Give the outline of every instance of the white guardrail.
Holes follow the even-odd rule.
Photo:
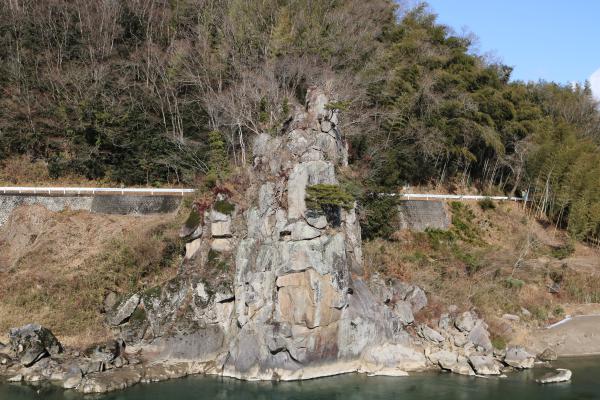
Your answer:
[[[181,188],[100,188],[78,187],[0,187],[0,194],[9,195],[21,194],[38,195],[107,195],[111,194],[124,195],[128,194],[131,195],[139,194],[152,195],[182,195],[195,192],[195,189]],[[438,194],[391,193],[381,195],[398,196],[408,200],[479,200],[488,199],[502,201],[527,201],[527,199],[520,197],[498,196],[464,195]]]
[[[437,194],[388,194],[391,196],[399,196],[405,199],[409,200],[413,199],[422,200],[438,199],[439,200],[481,200],[488,199],[502,201],[527,201],[527,199],[521,197],[499,196],[466,195]]]
[[[137,194],[152,195],[179,195],[183,196],[187,193],[193,193],[195,189],[173,188],[100,188],[78,187],[0,187],[0,194],[9,195],[21,194],[38,195],[116,195],[133,195]]]

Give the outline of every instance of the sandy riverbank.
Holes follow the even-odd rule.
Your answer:
[[[559,357],[587,356],[594,355],[600,355],[600,314],[593,315],[580,315],[569,317],[562,321],[547,328],[536,331],[532,336],[532,347],[537,351],[541,351],[545,348],[551,348],[555,350]]]

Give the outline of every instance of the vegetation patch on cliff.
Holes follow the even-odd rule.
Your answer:
[[[524,320],[535,325],[548,323],[564,317],[565,308],[574,305],[600,301],[600,250],[579,244],[573,245],[564,232],[555,232],[553,227],[545,227],[520,206],[506,203],[496,203],[494,208],[485,209],[466,203],[451,203],[453,225],[448,231],[430,230],[421,233],[405,231],[392,233],[390,240],[376,239],[364,243],[365,267],[368,273],[403,279],[423,287],[431,297],[434,310],[436,302],[440,304],[455,304],[461,308],[467,309],[474,307],[491,320],[506,313],[521,315]],[[503,324],[490,327],[498,344],[507,338],[502,334]],[[568,255],[556,253],[556,248],[570,247]],[[523,309],[528,310],[530,314],[522,314]]]
[[[324,207],[340,207],[346,209],[351,209],[354,205],[354,197],[349,193],[340,185],[326,184],[319,184],[315,185],[309,186],[306,189],[306,204],[309,209],[320,210]]]

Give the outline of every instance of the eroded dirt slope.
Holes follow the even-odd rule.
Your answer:
[[[175,273],[177,260],[181,252],[176,233],[178,216],[173,214],[147,216],[143,217],[95,214],[79,211],[52,212],[41,206],[25,206],[15,210],[5,225],[0,228],[0,335],[5,335],[9,328],[31,322],[37,322],[52,329],[67,344],[84,346],[105,338],[109,335],[102,322],[102,304],[105,294],[112,290],[118,294],[153,285],[168,278]]]

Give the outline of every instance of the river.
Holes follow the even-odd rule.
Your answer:
[[[248,400],[252,399],[267,400],[315,400],[319,399],[336,400],[384,400],[399,399],[422,400],[428,399],[443,400],[470,400],[474,399],[497,400],[519,400],[552,399],[571,400],[600,399],[600,357],[588,358],[566,359],[556,362],[554,366],[568,368],[573,371],[573,380],[568,383],[540,385],[533,381],[547,370],[538,369],[510,374],[507,378],[483,378],[467,377],[446,373],[430,373],[414,374],[409,377],[370,377],[354,374],[297,382],[274,383],[266,382],[248,382],[209,376],[197,376],[151,384],[140,384],[120,392],[97,396],[82,396],[72,391],[65,391],[48,386],[36,387],[19,384],[0,384],[0,400],[29,400],[33,399],[62,400],[92,399],[97,400],[189,400],[211,399],[226,400]]]

